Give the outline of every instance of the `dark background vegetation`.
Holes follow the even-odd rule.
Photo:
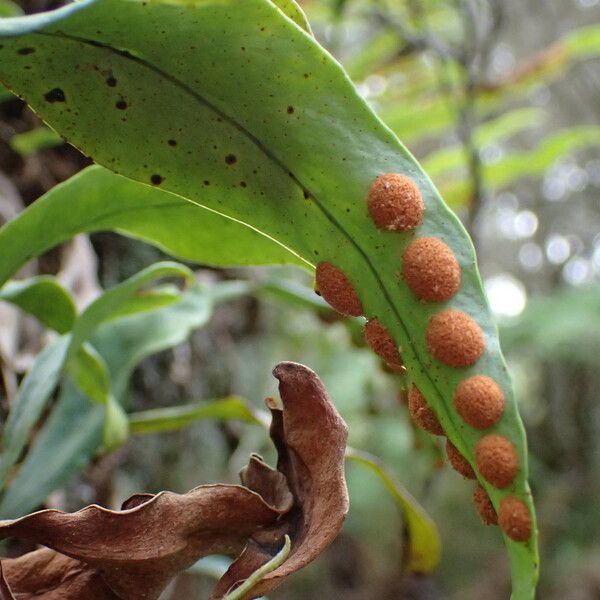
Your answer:
[[[316,37],[345,65],[362,94],[419,159],[472,234],[492,307],[496,311],[529,440],[532,486],[537,503],[543,568],[539,597],[548,600],[600,600],[600,62],[600,1],[584,0],[304,0]],[[377,454],[432,515],[441,530],[444,548],[442,563],[433,577],[406,577],[402,570],[402,517],[377,479],[349,464],[348,477],[352,506],[344,533],[320,561],[294,576],[272,599],[507,599],[510,593],[508,567],[498,531],[481,526],[470,503],[471,486],[443,464],[443,454],[436,443],[414,431],[399,396],[398,382],[382,370],[376,358],[351,336],[346,325],[281,302],[247,297],[221,306],[208,326],[194,333],[186,343],[148,359],[135,373],[129,407],[138,410],[239,393],[257,407],[276,390],[269,371],[279,359],[299,360],[319,372],[350,427],[350,445]],[[49,498],[48,505],[72,509],[94,501],[113,506],[135,491],[184,490],[206,482],[233,481],[251,451],[269,451],[266,436],[260,426],[203,422],[174,433],[133,437],[122,450],[89,466],[84,475]],[[0,105],[0,223],[90,162],[71,147],[30,135],[41,123],[19,100],[5,97]],[[162,256],[158,250],[113,234],[105,233],[78,238],[27,267],[27,273],[58,273],[83,305],[101,287],[111,286]],[[46,338],[35,324],[4,305],[0,306],[0,350],[2,361],[2,407],[5,412],[20,379]],[[203,598],[211,582],[206,577],[185,575],[164,597]],[[264,277],[265,270],[201,270],[204,281]],[[20,3],[26,13],[55,7],[59,3],[35,0]],[[307,274],[279,268],[270,274],[311,284]]]

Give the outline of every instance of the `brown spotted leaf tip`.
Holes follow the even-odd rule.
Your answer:
[[[5,559],[0,562],[0,600],[156,600],[172,578],[208,554],[224,554],[238,557],[215,589],[212,599],[219,599],[277,553],[286,533],[291,537],[293,548],[286,562],[266,577],[247,598],[254,598],[275,587],[286,577],[317,557],[338,534],[349,506],[343,470],[347,430],[315,373],[300,364],[282,363],[273,370],[279,382],[284,409],[272,408],[271,436],[279,454],[277,470],[271,469],[255,454],[241,474],[243,485],[204,485],[182,495],[169,492],[133,495],[118,512],[92,505],[74,513],[45,510],[11,521],[0,521],[0,538],[19,537],[47,547],[15,559]]]

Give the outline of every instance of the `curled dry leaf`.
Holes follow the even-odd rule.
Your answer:
[[[241,473],[242,485],[204,485],[182,495],[166,492],[155,495],[139,494],[129,499],[118,512],[91,505],[75,513],[45,510],[11,521],[0,521],[0,538],[19,537],[48,547],[14,559],[0,561],[0,600],[33,599],[43,600],[156,600],[172,578],[202,557],[211,554],[225,554],[238,557],[217,585],[211,598],[217,600],[240,584],[278,552],[287,533],[293,541],[288,560],[262,580],[246,598],[254,598],[277,586],[286,577],[317,557],[337,536],[349,507],[343,469],[347,430],[315,373],[297,363],[281,363],[273,371],[278,380],[284,409],[275,408],[273,401],[268,401],[273,417],[270,434],[279,454],[277,470],[271,469],[255,454]]]
[[[286,533],[292,538],[292,548],[289,557],[281,566],[266,576],[245,600],[265,594],[279,585],[284,578],[303,567],[317,557],[337,537],[348,509],[348,501],[343,466],[347,435],[346,425],[328,400],[325,388],[313,372],[300,370],[295,363],[280,363],[272,372],[279,382],[280,393],[283,403],[283,410],[276,408],[273,402],[268,403],[272,416],[270,435],[278,451],[277,470],[285,476],[296,503],[283,520],[254,537],[255,542],[248,545],[244,552],[230,567],[215,588],[210,600],[216,600],[238,585],[260,566],[272,558],[281,547]],[[244,481],[249,482],[251,470],[257,465],[251,462],[242,475]]]

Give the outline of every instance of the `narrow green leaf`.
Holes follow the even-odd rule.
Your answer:
[[[541,110],[537,109],[524,108],[510,111],[493,120],[487,122],[480,126],[475,135],[475,142],[479,148],[491,143],[501,143],[516,134],[531,128],[539,126],[544,118]],[[439,180],[444,176],[448,176],[448,172],[457,171],[467,174],[469,156],[463,145],[453,145],[430,153],[423,160],[423,164],[430,176],[435,180]]]
[[[98,166],[92,166],[51,190],[0,229],[0,246],[2,257],[0,264],[0,284],[16,273],[25,262],[79,233],[111,230],[151,243],[177,258],[221,266],[229,266],[288,263],[306,265],[306,261],[302,260],[271,239],[242,224],[213,212],[201,209],[176,195],[126,179]]]
[[[69,336],[63,336],[47,346],[37,357],[20,386],[16,397],[4,427],[1,443],[0,464],[0,490],[4,487],[11,471],[18,460],[28,440],[32,430],[47,404],[58,383],[70,339]]]
[[[54,490],[66,483],[86,466],[102,445],[106,416],[104,406],[90,401],[73,383],[67,382],[47,421],[36,436],[28,453],[0,503],[0,518],[15,518],[33,510]],[[110,374],[112,395],[121,405],[125,404],[129,380],[134,368],[146,357],[181,343],[196,329],[204,325],[212,315],[213,305],[247,293],[250,287],[233,282],[227,282],[208,288],[196,283],[182,294],[181,301],[153,312],[141,313],[104,323],[96,331],[91,343],[105,362]],[[62,348],[64,357],[68,343],[67,338]],[[41,395],[36,393],[31,395],[36,398]]]
[[[441,557],[441,541],[438,530],[430,517],[413,496],[399,484],[377,458],[367,453],[348,448],[346,455],[348,459],[370,470],[376,475],[398,504],[403,514],[408,532],[408,540],[409,546],[406,567],[409,572],[425,574],[430,573],[437,567]]]
[[[141,291],[127,300],[119,309],[113,312],[107,320],[117,319],[126,316],[144,312],[156,310],[174,303],[180,300],[182,293],[176,286],[168,285],[164,285]]]
[[[145,434],[169,431],[175,431],[188,426],[200,420],[213,419],[224,421],[237,420],[249,423],[259,424],[263,422],[252,408],[248,406],[245,400],[239,397],[233,396],[211,401],[206,401],[133,413],[129,415],[129,429],[132,434]]]
[[[128,417],[122,406],[111,394],[106,399],[103,432],[103,441],[102,452],[107,453],[112,451],[123,445],[127,440],[129,436],[129,424]]]
[[[76,317],[76,308],[72,296],[60,283],[56,278],[49,276],[36,276],[25,280],[10,281],[0,288],[0,299],[11,303],[37,318],[42,324],[61,333],[65,333],[71,329]]]
[[[539,175],[560,158],[579,149],[589,146],[600,146],[600,126],[588,126],[561,130],[545,138],[533,149],[529,151],[508,154],[504,159],[495,164],[486,166],[484,173],[487,181],[496,189],[508,184],[518,178]]]
[[[94,401],[104,406],[105,413],[104,418],[103,439],[104,451],[108,452],[117,448],[123,444],[129,436],[128,425],[128,418],[123,408],[115,399],[112,393],[110,375],[107,365],[102,357],[90,343],[84,343],[69,362],[69,373],[77,387],[88,397]]]
[[[182,277],[188,280],[193,279],[193,274],[188,268],[180,264],[171,262],[161,262],[150,266],[123,282],[106,291],[86,308],[77,320],[72,330],[68,359],[76,353],[83,342],[90,338],[96,328],[103,322],[122,309],[144,286],[157,279],[167,277]]]
[[[600,53],[600,25],[596,24],[578,28],[567,33],[563,42],[568,51],[569,57],[584,59],[595,57]]]
[[[24,156],[30,155],[44,149],[54,147],[63,143],[62,138],[52,129],[45,127],[39,127],[30,131],[14,135],[10,141],[10,145],[15,151]]]
[[[4,484],[10,471],[18,459],[32,429],[57,385],[64,366],[77,356],[72,372],[86,393],[105,405],[107,413],[107,432],[113,444],[118,436],[123,434],[123,423],[127,419],[118,413],[118,409],[113,403],[109,381],[99,360],[90,349],[78,355],[81,346],[94,332],[97,327],[130,300],[141,287],[160,277],[173,276],[191,278],[191,272],[184,266],[174,263],[157,263],[104,293],[90,305],[75,322],[71,334],[47,346],[38,357],[20,387],[14,406],[9,414],[2,442],[3,450],[0,459],[0,487]]]
[[[499,190],[522,178],[540,176],[559,159],[582,148],[600,145],[600,127],[591,126],[562,130],[543,139],[537,147],[531,150],[510,153],[496,163],[483,166],[483,175],[486,186],[491,190]],[[453,206],[463,206],[469,202],[472,195],[471,183],[466,178],[439,183],[449,204]]]
[[[14,478],[0,501],[0,517],[6,519],[19,517],[38,508],[45,499],[52,491],[65,484],[76,474],[80,472],[87,466],[102,443],[102,433],[105,416],[104,406],[92,402],[71,383],[68,382],[44,425],[36,435],[31,447]]]
[[[111,385],[110,376],[107,366],[102,358],[92,345],[88,343],[84,343],[77,351],[69,363],[68,370],[69,374],[79,389],[91,399],[99,404],[106,405],[107,401],[107,397],[111,394]]]

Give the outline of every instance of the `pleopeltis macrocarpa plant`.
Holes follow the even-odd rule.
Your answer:
[[[139,181],[150,204],[171,193],[196,205],[212,228],[224,227],[220,243],[228,246],[228,259],[214,264],[249,264],[239,241],[261,232],[262,263],[281,262],[282,249],[293,263],[316,269],[316,288],[341,314],[366,317],[366,340],[395,369],[405,368],[412,383],[409,401],[414,417],[432,432],[447,435],[450,460],[463,474],[479,480],[475,497],[486,522],[498,519],[511,561],[514,600],[533,599],[538,566],[535,515],[528,484],[526,442],[494,324],[482,287],[470,238],[412,156],[364,103],[338,63],[314,40],[299,8],[293,2],[206,0],[193,3],[116,0],[82,1],[51,13],[0,21],[0,81],[23,98],[55,130],[98,163],[128,179],[106,173],[114,180],[113,194]]]

